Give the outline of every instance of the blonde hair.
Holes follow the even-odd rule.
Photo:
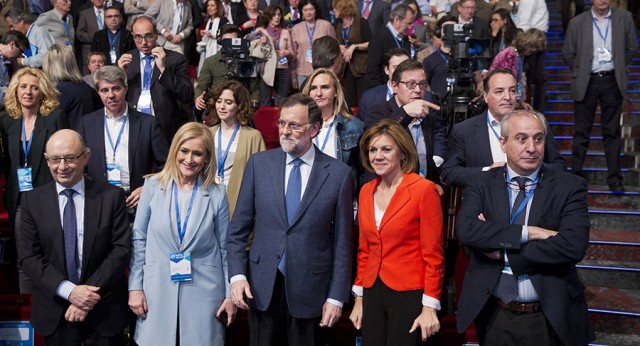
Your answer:
[[[541,51],[547,48],[547,41],[545,33],[538,29],[532,28],[524,32],[518,32],[512,44],[519,52],[524,53],[525,49],[530,49],[534,51]]]
[[[310,92],[312,84],[315,78],[320,75],[325,74],[329,76],[331,80],[331,83],[335,91],[334,106],[334,110],[333,115],[342,114],[345,119],[349,120],[352,116],[351,112],[346,102],[343,90],[341,85],[337,77],[334,72],[329,69],[325,68],[319,68],[314,70],[312,74],[308,78],[302,93],[310,97]]]
[[[351,0],[333,0],[333,8],[339,10],[341,17],[353,17],[355,18],[359,17],[359,14],[355,1]]]
[[[194,139],[200,139],[204,142],[207,155],[205,164],[201,173],[203,183],[202,188],[206,190],[210,185],[215,185],[216,166],[214,160],[214,138],[212,133],[207,126],[196,122],[190,122],[183,125],[176,133],[171,144],[165,165],[161,172],[155,174],[163,189],[166,189],[172,177],[175,181],[181,174],[176,159],[179,149],[186,141]]]
[[[47,116],[60,105],[58,99],[60,93],[48,78],[40,69],[28,67],[25,67],[17,71],[12,78],[7,89],[5,99],[5,106],[7,111],[11,118],[16,119],[20,119],[22,116],[22,108],[17,96],[17,90],[20,79],[27,74],[35,77],[38,79],[38,85],[40,93],[40,102],[39,113],[43,116]]]
[[[73,51],[71,47],[56,43],[50,47],[44,56],[42,68],[52,82],[56,84],[65,81],[70,81],[76,83],[82,83],[82,76],[77,65]]]

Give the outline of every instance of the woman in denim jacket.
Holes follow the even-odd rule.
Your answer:
[[[314,70],[304,88],[302,93],[308,95],[313,98],[322,112],[323,120],[323,125],[319,133],[314,139],[314,143],[322,152],[343,162],[352,168],[357,182],[359,175],[362,171],[359,156],[358,142],[363,132],[364,123],[352,115],[346,103],[343,90],[335,74],[329,69],[322,68]]]

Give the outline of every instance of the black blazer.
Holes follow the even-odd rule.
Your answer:
[[[388,23],[391,9],[390,3],[386,1],[382,0],[372,0],[369,16],[367,19],[370,29],[371,33],[375,33],[382,28]],[[362,15],[364,2],[363,0],[356,0],[356,6],[361,16]]]
[[[0,116],[0,131],[2,138],[3,155],[2,159],[4,174],[6,178],[4,197],[4,204],[8,211],[10,220],[14,221],[14,217],[20,194],[17,178],[17,169],[23,166],[22,157],[23,158],[21,137],[22,131],[22,118],[18,119],[13,119],[6,113]],[[52,180],[44,155],[46,142],[53,133],[61,129],[70,128],[66,117],[60,110],[56,110],[48,116],[43,116],[38,114],[33,131],[31,149],[28,162],[32,169],[32,182],[34,188],[44,184]]]
[[[457,314],[457,328],[460,333],[464,332],[485,305],[498,281],[504,264],[504,259],[496,260],[488,258],[484,253],[499,250],[507,250],[510,264],[515,275],[528,274],[537,293],[545,316],[565,345],[585,345],[595,339],[588,314],[583,285],[578,276],[575,264],[582,260],[588,246],[590,224],[586,200],[587,188],[585,180],[565,172],[561,172],[544,165],[541,169],[541,177],[533,195],[527,224],[559,232],[556,236],[543,240],[538,240],[521,243],[521,226],[509,224],[510,211],[508,194],[505,179],[505,168],[501,167],[477,174],[464,191],[464,196],[457,222],[458,240],[471,250],[469,267],[466,272]],[[487,221],[477,219],[481,212]]]
[[[442,180],[446,185],[463,187],[469,183],[474,175],[481,172],[482,168],[493,164],[487,124],[487,113],[486,112],[454,125],[451,134],[449,141],[449,145],[444,162],[440,168],[442,172]],[[562,171],[566,170],[566,165],[564,160],[559,151],[558,146],[551,132],[547,128],[547,133],[545,139],[545,150],[544,163],[549,164],[549,168],[557,169]]]
[[[405,112],[404,109],[398,106],[394,97],[384,103],[379,103],[373,106],[367,114],[359,115],[359,119],[363,120],[365,124],[365,130],[380,120],[387,118],[398,120],[411,136],[409,125],[414,119]],[[422,121],[421,126],[426,146],[427,168],[426,178],[439,184],[439,174],[432,158],[434,154],[434,132],[436,128],[440,129],[439,119],[441,120],[439,111],[431,110],[427,117]],[[365,174],[365,178],[363,184],[373,179],[374,175]]]
[[[84,240],[80,284],[100,287],[101,299],[88,314],[84,323],[103,337],[113,336],[122,333],[129,320],[130,312],[127,305],[128,295],[125,271],[129,263],[131,248],[131,236],[128,219],[125,207],[123,190],[107,184],[100,184],[85,178]],[[42,335],[49,335],[55,331],[70,303],[56,295],[56,290],[62,281],[67,279],[64,251],[64,242],[55,181],[23,194],[21,206],[22,210],[22,233],[18,250],[21,267],[34,283],[31,322],[37,332]]]
[[[154,117],[129,108],[128,112],[129,132],[128,159],[130,178],[130,190],[133,191],[144,184],[144,175],[159,171],[164,165],[167,158],[169,145]],[[100,109],[92,113],[85,115],[82,119],[82,125],[79,131],[85,140],[86,144],[92,151],[92,155],[87,166],[87,172],[98,182],[107,184],[105,151],[104,118],[104,109]]]
[[[77,83],[69,81],[63,81],[55,85],[60,92],[59,103],[60,101],[59,110],[65,115],[71,129],[78,130],[80,119],[83,115],[94,111],[99,106],[95,104],[99,98],[96,91],[83,81]]]
[[[104,53],[107,59],[105,65],[111,65],[110,54],[110,47],[109,40],[108,29],[104,29],[99,31],[94,35],[91,45],[91,51],[98,51]],[[129,30],[122,28],[120,31],[119,44],[116,48],[116,62],[121,56],[121,55],[135,48],[131,32]],[[112,64],[117,66],[117,64]]]
[[[189,121],[194,100],[194,88],[190,79],[188,63],[184,55],[170,50],[165,50],[165,69],[160,79],[160,71],[155,65],[152,73],[150,89],[154,112],[155,116],[166,139],[170,143],[174,135],[183,124]],[[127,70],[128,85],[127,100],[131,109],[137,109],[137,103],[142,90],[142,73],[140,69],[140,55],[139,50],[135,49],[126,53],[132,54],[132,60]]]
[[[371,88],[389,81],[384,72],[384,55],[390,48],[397,48],[396,41],[389,30],[385,25],[375,33],[369,42],[368,53],[368,60],[366,76],[366,84],[367,88]],[[405,36],[401,42],[401,47],[410,51],[411,45],[408,38]]]

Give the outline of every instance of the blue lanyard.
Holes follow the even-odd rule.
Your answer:
[[[219,127],[218,132],[218,137],[217,160],[217,172],[219,177],[224,178],[224,163],[227,157],[231,146],[240,128],[240,124],[238,124],[234,130],[232,135],[227,145],[223,156],[221,149],[222,145],[221,140],[222,142],[222,136],[221,127]]]
[[[439,49],[438,48],[438,52],[440,56],[444,59],[447,65],[449,64],[449,60],[447,56]]]
[[[174,181],[173,187],[173,191],[175,203],[175,207],[177,226],[180,243],[182,246],[183,239],[186,233],[187,225],[190,217],[198,186],[198,182],[196,181],[193,188],[189,204],[187,211],[187,214],[185,218],[184,223],[181,228],[180,208],[179,204],[177,183]]]
[[[29,155],[31,149],[32,141],[32,137],[29,141],[26,135],[25,125],[24,118],[22,121],[22,137],[23,135],[22,147],[24,155],[24,167],[27,167]],[[28,145],[24,143],[28,141]],[[33,129],[32,131],[31,135],[32,133],[33,135]]]
[[[600,37],[601,37],[603,41],[603,45],[607,44],[606,43],[606,39],[608,36],[609,29],[611,21],[611,19],[612,18],[608,17],[608,21],[605,33],[604,36],[602,33],[597,22],[596,18],[593,18],[594,25],[596,28]]]
[[[402,46],[400,42],[397,38],[395,34],[388,28],[390,27],[387,27],[387,28],[391,34],[391,35],[393,38],[398,48],[402,48]]]
[[[111,50],[115,50],[114,46],[119,36],[121,31],[119,29],[114,37],[113,35],[113,39],[111,31],[108,31],[108,33],[109,45]]]
[[[107,124],[107,117],[105,116],[104,124],[108,140],[113,151],[113,160],[115,163],[116,152],[117,148],[119,145],[127,120],[127,116],[124,116],[124,120],[121,126],[115,145],[114,144],[111,137],[109,127]]]
[[[280,32],[280,30],[276,28],[276,30],[273,30],[269,25],[267,28],[268,33],[270,34],[273,39],[275,43],[276,49],[279,50]]]
[[[523,57],[518,54],[517,55],[517,76],[518,82],[519,84],[522,78],[523,66]]]
[[[335,124],[335,119],[334,117],[334,121],[332,121],[328,128],[326,136],[320,149],[323,153],[325,148],[331,133],[334,122]],[[319,141],[317,136],[316,135],[315,142],[316,146],[320,145],[319,144]]]
[[[351,22],[348,28],[345,28],[343,22],[342,32],[342,36],[344,44],[348,47],[349,45],[348,41],[348,37],[351,31],[351,27],[353,24],[353,19],[352,17]]]
[[[510,220],[510,224],[514,224],[513,223],[526,207],[529,201],[532,197],[535,189],[536,189],[539,178],[539,173],[533,181],[531,186],[524,199],[517,210],[512,213]],[[512,203],[511,199],[512,197],[511,188],[508,188],[509,200],[510,209],[512,209]],[[506,177],[507,184],[511,184],[508,170],[507,168]]]
[[[68,40],[70,39],[69,26],[68,20],[69,21],[68,15],[65,19],[65,24],[64,22],[65,28],[65,33]]]
[[[309,30],[308,25],[306,21],[305,20],[305,25],[309,39],[309,43],[311,47],[313,41],[313,37],[317,26],[315,20],[314,22],[314,26],[312,31],[310,33]]]
[[[418,126],[413,125],[416,129],[416,136],[414,140],[415,142],[416,151],[417,150],[421,133],[421,125],[422,124],[418,123]]]
[[[487,123],[489,128],[494,134],[496,138],[499,142],[500,137],[493,127],[490,120],[489,114],[487,111]]]

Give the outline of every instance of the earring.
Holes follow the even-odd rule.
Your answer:
[[[402,158],[400,161],[401,167],[404,167],[406,164],[406,158]]]

